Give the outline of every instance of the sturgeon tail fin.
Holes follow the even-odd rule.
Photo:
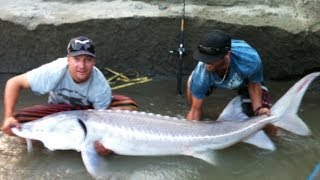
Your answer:
[[[279,119],[275,122],[273,124],[278,127],[282,128],[286,130],[299,135],[306,136],[311,135],[311,132],[305,123],[299,118],[297,114],[302,98],[306,91],[309,86],[314,79],[320,75],[320,72],[316,72],[308,75],[303,78],[293,85],[279,100],[275,103],[271,109],[271,113],[274,115],[279,116]]]

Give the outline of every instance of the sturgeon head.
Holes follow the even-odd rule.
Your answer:
[[[37,120],[24,123],[21,124],[21,130],[16,128],[12,128],[13,133],[21,137],[28,139],[32,139],[41,141],[49,150],[73,150],[80,151],[86,136],[86,129],[84,123],[78,118],[85,117],[85,113],[77,111],[67,111],[65,112],[61,112],[50,115]]]

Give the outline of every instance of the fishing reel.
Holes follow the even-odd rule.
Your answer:
[[[184,48],[183,44],[180,44],[178,49],[176,50],[170,50],[169,53],[172,54],[177,54],[178,56],[182,56],[187,55],[187,51],[185,47]]]

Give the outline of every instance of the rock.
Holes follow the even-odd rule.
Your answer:
[[[109,0],[92,1],[86,0],[77,1],[73,0],[34,0],[24,1],[14,0],[8,1],[0,0],[0,32],[1,36],[0,51],[1,58],[0,67],[0,73],[21,73],[45,63],[66,55],[66,45],[71,38],[80,35],[88,36],[96,42],[98,58],[98,67],[119,67],[118,71],[123,71],[128,68],[138,70],[141,74],[148,73],[173,76],[177,68],[171,63],[175,57],[169,58],[168,50],[178,48],[179,43],[180,21],[182,9],[182,1],[156,0],[133,1]],[[230,33],[235,38],[243,39],[257,49],[263,61],[266,78],[279,79],[296,77],[320,69],[320,62],[317,58],[320,54],[319,48],[320,44],[319,18],[320,2],[313,0],[290,0],[286,1],[268,0],[247,0],[241,1],[233,0],[229,1],[217,0],[200,1],[192,0],[186,1],[185,38],[186,48],[192,51],[184,57],[183,70],[186,75],[192,71],[196,63],[192,58],[192,52],[201,36],[213,29],[220,29]]]

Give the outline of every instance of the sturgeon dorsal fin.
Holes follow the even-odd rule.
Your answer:
[[[226,120],[228,120],[240,122],[247,120],[249,117],[245,114],[242,112],[241,103],[241,98],[240,96],[236,96],[236,97],[232,99],[224,109],[218,118],[217,121]]]

